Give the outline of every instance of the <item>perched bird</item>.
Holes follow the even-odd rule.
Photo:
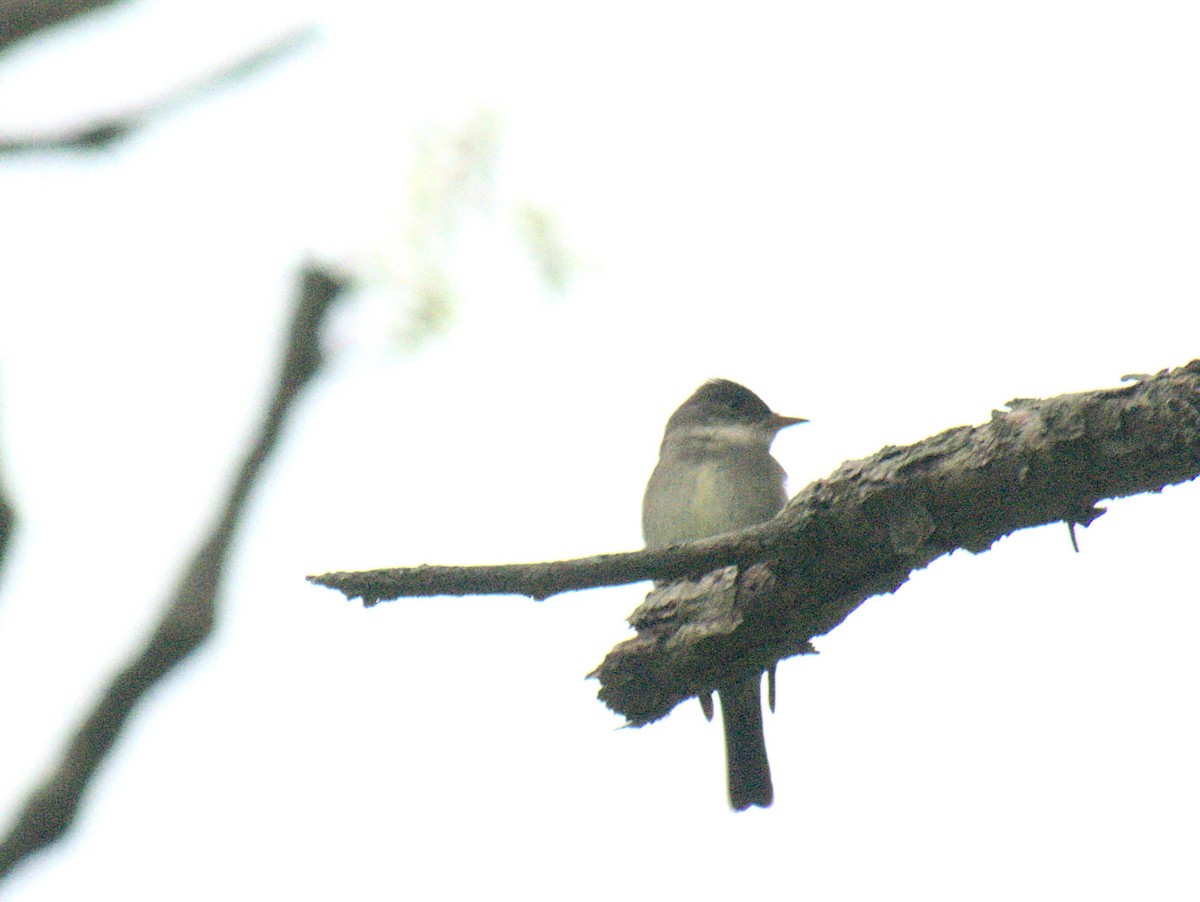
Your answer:
[[[643,502],[643,535],[647,548],[657,548],[734,531],[772,519],[786,503],[784,470],[769,452],[777,431],[806,419],[775,414],[755,393],[735,382],[716,378],[705,383],[672,414],[666,426],[659,459],[647,485]],[[769,807],[773,800],[773,790],[765,744],[760,695],[760,677],[717,686],[724,726],[730,806],[738,812],[752,806]],[[711,698],[704,710],[711,717]]]

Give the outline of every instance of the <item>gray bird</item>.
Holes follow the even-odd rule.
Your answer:
[[[784,470],[770,454],[771,443],[779,430],[808,420],[774,414],[758,396],[738,383],[716,378],[705,383],[675,411],[667,423],[658,462],[647,485],[643,502],[643,533],[647,548],[656,548],[730,532],[772,519],[786,502]],[[717,686],[724,726],[730,806],[738,812],[752,806],[769,807],[773,800],[773,790],[765,744],[760,697],[760,677]],[[711,698],[704,710],[711,717]]]

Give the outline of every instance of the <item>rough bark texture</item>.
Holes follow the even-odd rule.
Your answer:
[[[910,446],[885,448],[866,459],[846,462],[833,474],[804,488],[775,520],[746,531],[671,548],[553,563],[483,567],[415,567],[309,577],[369,604],[402,596],[497,593],[544,598],[563,591],[644,580],[693,579],[654,590],[629,619],[638,635],[616,646],[592,675],[601,680],[600,699],[637,726],[665,716],[680,701],[729,680],[770,669],[778,659],[811,651],[810,638],[829,632],[868,597],[894,591],[914,571],[956,548],[979,553],[1015,530],[1056,522],[1086,525],[1102,513],[1097,501],[1153,491],[1200,476],[1200,359],[1117,389],[1012,401],[982,426],[957,427]]]
[[[602,701],[637,725],[665,716],[675,704],[735,673],[759,673],[778,659],[810,650],[809,639],[831,631],[868,597],[894,591],[915,571],[956,548],[979,553],[1015,530],[1057,522],[1086,525],[1103,513],[1097,501],[1153,491],[1200,475],[1200,359],[1184,367],[1117,389],[1066,395],[1043,400],[1016,399],[982,426],[955,428],[907,447],[887,447],[867,459],[847,462],[829,477],[811,484],[794,497],[760,540],[764,553],[759,567],[715,576],[720,587],[681,604],[676,587],[652,593],[630,619],[639,635],[615,647],[596,671]]]

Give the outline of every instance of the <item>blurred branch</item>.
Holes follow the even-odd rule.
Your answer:
[[[0,481],[0,573],[2,573],[4,563],[12,538],[15,534],[17,517],[15,508],[4,489],[3,483]]]
[[[3,471],[0,467],[0,574],[2,574],[6,555],[15,534],[17,517],[15,507],[6,491]]]
[[[598,670],[601,700],[636,725],[665,716],[676,703],[727,678],[759,673],[781,658],[808,651],[810,638],[830,632],[868,597],[895,591],[916,570],[959,548],[978,554],[1013,531],[1060,521],[1085,526],[1104,512],[1097,501],[1154,491],[1200,476],[1200,359],[1124,387],[1040,399],[1015,399],[982,426],[954,428],[910,446],[885,448],[866,459],[846,462],[830,476],[807,486],[770,522],[748,530],[665,549],[550,563],[481,567],[416,567],[311,576],[309,580],[371,603],[406,596],[521,593],[539,599],[564,591],[653,579],[697,578],[731,564],[743,571],[736,584],[718,578],[710,591],[686,595],[656,590],[630,619],[639,635],[614,647]]]
[[[112,747],[138,701],[175,666],[204,642],[211,632],[216,617],[221,575],[238,522],[255,482],[302,388],[317,374],[320,365],[319,332],[329,308],[346,287],[344,281],[310,264],[304,269],[289,330],[285,353],[272,396],[255,438],[243,460],[215,525],[200,543],[167,602],[161,618],[146,644],[110,683],[91,712],[84,717],[53,772],[29,796],[13,827],[0,843],[0,878],[10,872],[18,863],[59,838],[69,828],[90,780]]]
[[[118,114],[108,115],[92,121],[51,133],[26,136],[0,136],[0,155],[74,149],[79,150],[104,150],[172,110],[196,101],[228,84],[249,76],[279,61],[314,40],[318,32],[316,26],[305,26],[280,37],[228,65],[176,88],[153,101]]]
[[[7,51],[11,46],[40,31],[72,20],[80,15],[105,6],[114,5],[118,0],[4,0],[0,5],[0,53]]]

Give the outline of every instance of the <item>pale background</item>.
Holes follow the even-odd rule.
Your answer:
[[[743,380],[777,410],[810,418],[775,444],[796,489],[848,459],[987,417],[1008,399],[1098,388],[1200,356],[1200,14],[1192,3],[464,4],[179,3],[140,2],[28,47],[0,70],[0,129],[36,130],[149,97],[304,21],[322,25],[323,40],[296,57],[163,119],[111,153],[0,160],[0,436],[5,474],[25,519],[0,597],[0,812],[6,821],[111,672],[144,636],[185,555],[208,520],[266,392],[298,261],[312,254],[367,278],[330,331],[331,366],[305,400],[256,495],[227,576],[218,635],[144,704],[86,800],[75,832],[6,885],[12,899],[423,898],[1195,899],[1199,824],[1197,485],[1114,503],[1072,551],[1063,525],[1021,533],[981,555],[943,558],[818,642],[822,655],[781,664],[778,714],[767,719],[776,806],[736,816],[726,809],[721,734],[691,703],[649,729],[622,731],[583,677],[618,639],[645,586],[569,594],[541,604],[515,598],[404,600],[365,611],[302,577],[334,568],[548,559],[637,547],[640,496],[668,414],[705,377]],[[491,205],[471,214],[447,253],[458,302],[449,329],[415,350],[397,347],[415,140],[483,117],[495,122],[499,149]],[[529,202],[553,212],[570,249],[574,275],[562,296],[545,289],[514,237],[514,211]]]

